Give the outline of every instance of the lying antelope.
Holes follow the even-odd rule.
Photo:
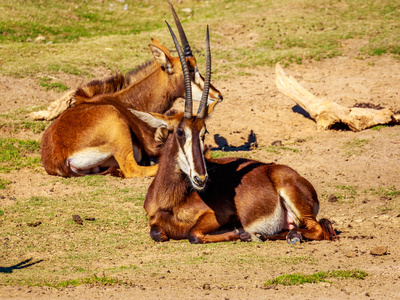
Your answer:
[[[77,105],[67,110],[47,128],[43,136],[41,150],[41,158],[45,169],[49,174],[67,177],[91,174],[103,174],[114,173],[118,167],[121,172],[117,173],[123,177],[144,176],[154,176],[157,170],[157,166],[142,166],[138,165],[144,154],[157,157],[159,144],[154,139],[154,130],[127,111],[127,107],[143,111],[162,113],[171,108],[176,99],[185,95],[185,89],[180,59],[172,56],[166,47],[160,44],[157,40],[153,40],[154,44],[149,46],[154,58],[154,62],[145,64],[134,73],[130,73],[126,76],[118,75],[103,81],[94,81],[77,90],[75,97],[77,101]],[[196,99],[200,100],[203,92],[204,80],[198,69],[196,61],[179,20],[170,2],[169,3],[183,44],[185,48],[185,60],[189,66],[190,74],[190,84]],[[208,97],[209,102],[222,101],[222,94],[211,85],[211,91]]]
[[[256,239],[267,240],[285,239],[290,243],[296,243],[303,239],[314,240],[334,240],[338,238],[329,220],[323,219],[317,222],[316,217],[319,207],[316,191],[308,181],[288,166],[264,163],[248,159],[234,158],[206,159],[204,153],[204,139],[206,132],[206,121],[217,102],[207,105],[207,91],[209,87],[211,72],[211,62],[208,29],[207,27],[207,67],[203,97],[196,116],[192,114],[192,101],[190,92],[186,93],[184,112],[168,117],[158,114],[132,111],[139,117],[154,127],[167,128],[170,132],[163,147],[159,163],[159,169],[149,188],[144,204],[151,228],[150,233],[153,240],[161,242],[171,239],[188,239],[192,243],[201,243]],[[190,76],[180,46],[173,32],[169,27],[184,70],[186,88],[190,90]],[[240,225],[240,230],[233,228]]]

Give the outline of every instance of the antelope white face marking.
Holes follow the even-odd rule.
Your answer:
[[[202,128],[199,135],[200,149],[201,156],[196,158],[194,157],[193,152],[193,133],[192,128],[186,127],[183,129],[185,136],[185,141],[183,145],[184,146],[180,145],[178,152],[178,163],[180,168],[189,178],[194,188],[200,190],[205,187],[198,185],[194,179],[196,177],[200,178],[206,176],[207,174],[200,175],[195,167],[195,159],[202,159],[203,168],[205,171],[205,162],[203,154],[204,148],[204,143],[202,138],[204,135],[206,130],[205,127]]]
[[[185,136],[185,142],[182,149],[181,145],[180,145],[178,153],[178,163],[181,170],[190,178],[191,178],[191,171],[193,167],[192,143],[192,132],[190,128],[185,127],[183,131]]]

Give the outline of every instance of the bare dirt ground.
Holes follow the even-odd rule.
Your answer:
[[[310,256],[315,260],[315,264],[303,265],[272,264],[266,269],[260,269],[255,262],[241,269],[223,265],[196,265],[188,272],[172,266],[164,278],[155,278],[144,274],[135,279],[135,286],[82,286],[59,289],[44,287],[0,286],[0,298],[31,299],[62,299],[73,298],[88,299],[123,298],[148,299],[267,299],[271,298],[312,299],[400,299],[400,245],[397,241],[400,234],[400,196],[388,195],[387,191],[400,189],[400,126],[395,126],[357,132],[334,130],[318,132],[314,122],[298,112],[294,102],[279,92],[274,83],[274,69],[265,67],[245,71],[251,75],[233,77],[229,80],[213,81],[224,96],[224,101],[219,105],[209,121],[207,143],[216,148],[224,146],[234,155],[249,157],[266,162],[275,162],[289,165],[312,182],[320,196],[321,207],[319,218],[325,217],[331,219],[340,234],[340,242],[307,242],[293,248],[284,242],[268,242],[256,245],[250,249],[238,247],[238,251],[244,251],[267,257],[272,254]],[[349,107],[364,101],[395,110],[400,110],[400,61],[390,56],[362,57],[352,49],[361,41],[352,41],[343,45],[344,56],[322,61],[306,61],[300,65],[292,65],[285,69],[286,74],[293,76],[306,88],[318,96]],[[20,79],[0,77],[1,113],[36,105],[46,106],[61,94],[39,90],[36,82],[30,78]],[[290,286],[277,285],[267,289],[262,287],[262,283],[281,274],[302,273],[309,274],[322,270],[341,270],[356,269],[366,271],[369,275],[363,280],[350,279],[344,280],[332,279],[330,283],[309,284]],[[4,196],[0,206],[13,205],[11,197],[26,197],[43,194],[41,183],[49,183],[53,178],[44,172],[22,171],[0,175],[5,180],[11,180],[12,184],[5,190],[0,191]],[[41,136],[22,131],[17,133],[1,129],[0,136],[40,140]],[[237,148],[246,144],[250,134],[255,135],[258,147],[255,151],[236,152]],[[60,78],[70,88],[77,87],[87,79],[63,74]],[[126,183],[132,186],[148,186],[152,179],[129,179]],[[278,155],[270,151],[270,144],[278,140],[290,150],[279,149]],[[383,247],[388,251],[383,255],[374,255],[370,252],[377,247]],[[52,196],[65,195],[66,191],[54,189]],[[330,194],[336,194],[338,202],[327,201]],[[158,259],[157,251],[149,251],[150,259]],[[357,194],[342,196],[351,188],[355,190]]]

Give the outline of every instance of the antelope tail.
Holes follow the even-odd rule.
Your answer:
[[[339,238],[333,228],[331,221],[330,221],[327,219],[324,218],[319,221],[324,233],[324,239],[333,241],[334,240],[339,240]]]

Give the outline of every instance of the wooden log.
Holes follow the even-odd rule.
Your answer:
[[[311,118],[316,121],[318,129],[330,129],[335,123],[342,123],[348,126],[353,131],[359,131],[381,124],[389,124],[400,123],[400,115],[396,115],[389,109],[356,108],[358,107],[348,108],[331,101],[320,99],[302,87],[292,76],[288,77],[278,63],[275,68],[276,74],[276,85],[281,92],[293,100],[293,101],[307,112],[308,112]]]
[[[49,121],[54,119],[58,117],[62,112],[71,107],[75,104],[76,100],[74,99],[74,95],[76,91],[77,90],[73,90],[66,92],[62,97],[52,102],[47,109],[43,111],[33,112],[29,116],[35,120],[45,120]]]

